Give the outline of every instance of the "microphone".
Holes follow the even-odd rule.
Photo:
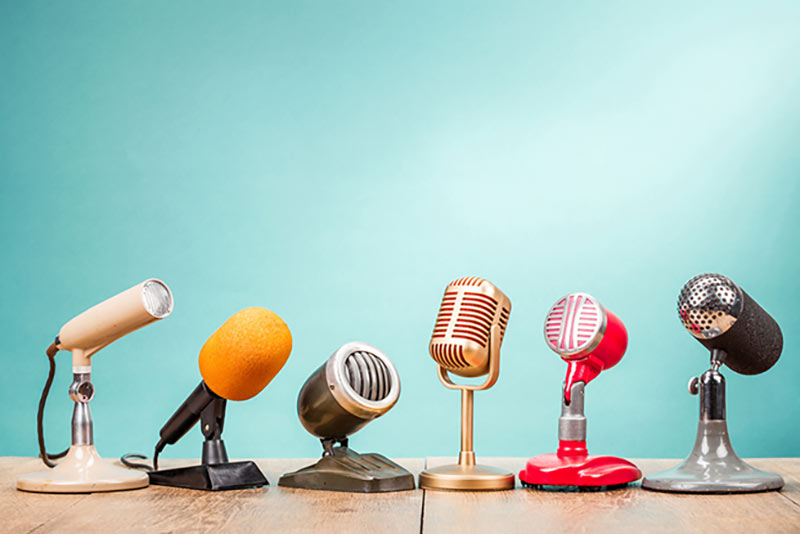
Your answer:
[[[593,297],[585,293],[573,293],[562,298],[552,306],[545,319],[544,331],[546,344],[568,364],[567,376],[564,391],[565,402],[569,403],[573,385],[579,381],[587,384],[599,375],[601,371],[611,368],[619,362],[626,351],[628,339],[627,332],[621,320],[614,314],[600,305]]]
[[[91,356],[120,337],[170,315],[173,308],[173,297],[168,287],[160,280],[148,279],[90,308],[64,324],[54,342],[46,351],[50,368],[40,401],[37,416],[37,427],[40,455],[44,463],[53,469],[21,476],[17,481],[18,489],[35,492],[62,493],[77,493],[134,489],[148,486],[146,475],[118,468],[102,460],[94,446],[93,435],[93,423],[88,403],[94,398],[95,389],[91,379]],[[73,380],[68,392],[74,403],[72,422],[72,444],[68,450],[56,455],[47,454],[44,441],[43,424],[44,408],[55,373],[55,356],[59,350],[71,351],[73,362]],[[50,460],[65,457],[57,466]]]
[[[589,294],[578,292],[561,297],[550,309],[543,324],[546,344],[566,362],[568,367],[561,398],[562,412],[558,425],[559,445],[557,452],[532,457],[518,476],[524,486],[539,489],[607,490],[617,488],[638,480],[641,476],[639,469],[629,461],[617,457],[589,455],[586,443],[586,419],[584,413],[584,387],[603,371],[619,363],[626,351],[628,340],[627,332],[621,320]]]
[[[497,468],[477,464],[473,447],[473,391],[487,389],[495,384],[499,376],[500,348],[510,315],[511,305],[509,298],[489,281],[478,277],[464,277],[453,281],[446,287],[429,346],[430,355],[437,364],[439,379],[446,388],[462,390],[461,447],[458,463],[424,470],[419,476],[419,487],[426,489],[461,490],[488,490],[511,489],[514,485],[514,474]],[[481,385],[457,385],[449,377],[449,372],[464,377],[488,376]]]
[[[154,471],[149,474],[151,484],[210,490],[233,489],[261,486],[269,484],[253,462],[229,462],[224,443],[221,437],[227,400],[246,400],[260,393],[281,369],[289,357],[292,347],[292,338],[289,329],[279,316],[264,308],[252,307],[241,310],[232,316],[210,336],[200,351],[199,368],[203,379],[159,431],[160,438],[154,450]],[[202,466],[157,471],[157,458],[164,448],[177,442],[202,418],[202,431],[206,439],[203,445]]]
[[[173,308],[173,300],[171,292],[164,283],[156,279],[149,279],[90,308],[72,319],[62,326],[56,339],[55,345],[59,349],[73,352],[74,365],[90,365],[88,358],[99,350],[121,337],[131,332],[170,315]]]
[[[429,347],[430,354],[441,368],[463,377],[477,377],[489,374],[489,340],[492,328],[495,324],[500,328],[498,343],[502,343],[510,312],[511,305],[509,298],[488,281],[475,277],[466,277],[455,280],[448,285],[442,300]]]
[[[770,369],[780,357],[783,346],[782,332],[776,321],[768,314],[743,290],[730,279],[719,274],[702,274],[693,278],[682,288],[678,300],[678,313],[683,324],[689,332],[709,350],[720,350],[726,353],[723,363],[738,373],[746,375],[760,374]]]
[[[388,412],[398,401],[400,390],[399,376],[393,364],[385,354],[374,346],[359,342],[350,342],[342,346],[306,380],[300,391],[297,402],[298,416],[304,428],[313,435],[321,439],[323,450],[322,458],[314,464],[282,476],[279,481],[279,486],[309,489],[366,493],[408,490],[415,488],[413,475],[381,454],[360,454],[349,448],[348,437],[376,418]]]
[[[780,357],[783,346],[782,332],[776,321],[740,287],[730,279],[720,274],[706,273],[694,277],[685,284],[679,295],[677,305],[679,318],[689,333],[710,351],[710,368],[699,377],[693,377],[689,384],[689,393],[699,394],[700,414],[694,448],[683,462],[674,468],[644,477],[642,488],[659,491],[701,493],[731,493],[756,492],[781,489],[784,484],[782,477],[776,474],[756,469],[740,459],[733,449],[727,429],[725,381],[719,370],[724,364],[740,374],[751,375],[763,373],[770,369]]]

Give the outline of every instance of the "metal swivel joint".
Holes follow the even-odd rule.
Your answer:
[[[89,403],[95,395],[95,389],[91,381],[91,372],[73,372],[73,381],[69,388],[69,396],[75,403],[73,411],[71,434],[72,434],[72,445],[93,445],[93,424],[88,402]]]

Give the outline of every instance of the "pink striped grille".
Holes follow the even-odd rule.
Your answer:
[[[558,353],[572,353],[580,351],[592,343],[600,329],[603,321],[603,311],[595,300],[587,294],[576,293],[567,296],[558,301],[551,309],[545,321],[545,336],[547,343]]]

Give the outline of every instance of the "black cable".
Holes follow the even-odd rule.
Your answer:
[[[120,457],[120,461],[127,467],[135,469],[142,469],[148,471],[153,471],[154,467],[146,463],[134,462],[130,461],[129,458],[140,459],[145,460],[147,456],[135,453],[129,453]]]
[[[40,456],[47,467],[55,467],[56,464],[50,460],[64,457],[68,453],[69,448],[57,454],[47,454],[44,439],[43,423],[44,411],[46,402],[55,374],[55,360],[54,358],[58,351],[55,342],[45,351],[49,361],[49,373],[40,399],[37,416],[37,428]]]
[[[130,458],[146,460],[147,456],[136,453],[129,453],[122,456],[120,458],[121,463],[130,468],[137,469],[142,469],[150,472],[158,470],[158,458],[160,451],[159,447],[156,446],[153,457],[153,464],[152,466],[146,463],[140,462],[134,462],[130,461]]]

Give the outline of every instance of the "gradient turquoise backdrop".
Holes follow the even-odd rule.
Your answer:
[[[729,423],[735,447],[743,456],[799,456],[799,329],[800,9],[799,2],[183,2],[1,2],[0,7],[1,349],[2,455],[36,455],[35,411],[47,368],[44,350],[64,322],[88,307],[150,276],[168,282],[176,300],[173,316],[113,343],[93,358],[95,439],[102,456],[151,451],[159,428],[199,380],[197,354],[204,341],[229,316],[245,306],[266,306],[283,317],[294,335],[294,350],[286,366],[264,392],[250,401],[229,404],[225,438],[232,457],[318,456],[320,448],[295,417],[296,393],[306,377],[345,341],[360,340],[379,346],[393,359],[403,379],[397,407],[352,438],[353,447],[399,457],[457,454],[460,395],[441,386],[426,348],[444,287],[455,276],[486,276],[510,296],[513,305],[497,386],[475,396],[477,455],[527,456],[554,449],[564,363],[543,344],[542,323],[549,306],[567,291],[589,291],[625,321],[631,338],[626,358],[587,388],[590,450],[636,457],[683,457],[693,444],[698,409],[685,384],[707,368],[707,352],[681,327],[674,308],[678,290],[692,275],[711,270],[731,276],[779,321],[785,334],[784,356],[768,374],[745,378],[727,370]],[[69,444],[71,357],[63,352],[46,417],[47,443],[52,451]],[[196,428],[166,455],[199,457],[202,437]]]

